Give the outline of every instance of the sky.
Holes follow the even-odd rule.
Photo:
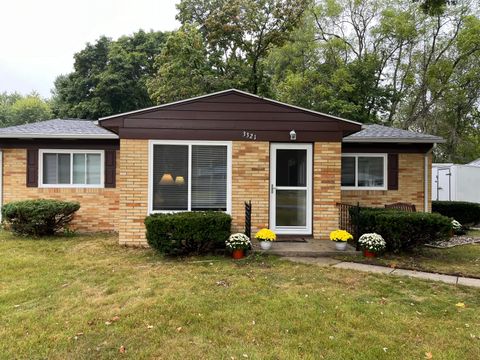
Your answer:
[[[73,55],[84,48],[87,42],[93,42],[103,34],[114,39],[124,35],[132,34],[140,29],[162,31],[173,30],[179,27],[179,23],[175,20],[177,0],[41,0],[2,0],[0,4],[0,92],[18,92],[24,94],[36,91],[46,98],[50,97],[54,80],[59,75],[73,71]]]

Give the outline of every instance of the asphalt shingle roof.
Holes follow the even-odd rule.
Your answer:
[[[70,119],[52,119],[54,120],[49,120],[3,128],[0,128],[0,138],[73,138],[94,139],[98,138],[115,139],[119,137],[117,135],[104,128],[99,126],[93,121],[88,120]]]
[[[364,125],[361,131],[348,136],[343,139],[343,142],[401,142],[406,143],[410,142],[423,143],[437,143],[444,142],[443,138],[437,136],[406,130],[390,127],[375,124],[373,125]]]

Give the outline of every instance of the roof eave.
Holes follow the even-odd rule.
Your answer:
[[[96,135],[68,134],[53,134],[49,135],[45,134],[17,134],[11,133],[13,134],[0,134],[0,139],[12,138],[13,139],[119,139],[118,135],[114,134],[103,134],[105,135],[100,134]]]
[[[421,138],[414,139],[410,138],[368,138],[359,138],[353,139],[344,138],[341,142],[348,143],[428,143],[432,144],[441,143],[445,143],[447,140],[440,138],[429,139]]]

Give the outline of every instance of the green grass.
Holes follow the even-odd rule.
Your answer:
[[[424,247],[417,250],[411,253],[393,254],[385,254],[376,258],[366,258],[361,255],[357,255],[337,256],[337,258],[345,261],[349,261],[387,266],[399,268],[440,273],[470,277],[480,278],[480,242],[474,244],[457,246],[452,248],[443,249]],[[469,231],[468,236],[479,237],[475,232]]]
[[[480,355],[480,298],[478,289],[454,286],[415,279],[392,277],[292,263],[273,257],[254,257],[237,262],[221,257],[188,258],[181,261],[165,259],[148,249],[128,249],[117,245],[115,236],[108,235],[82,236],[44,240],[18,239],[6,233],[0,233],[0,359],[110,359],[114,358],[143,359],[252,359],[421,359],[430,351],[435,359],[478,359]],[[122,345],[127,349],[125,353],[118,352]],[[459,302],[465,303],[465,308],[456,307]]]

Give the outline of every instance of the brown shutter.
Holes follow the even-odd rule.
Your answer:
[[[398,190],[398,172],[399,174],[398,154],[388,154],[388,190]]]
[[[115,188],[116,184],[116,151],[114,150],[105,150],[105,182],[104,186],[107,188]]]
[[[38,187],[38,149],[27,149],[27,163],[26,182],[26,186],[29,187]]]

